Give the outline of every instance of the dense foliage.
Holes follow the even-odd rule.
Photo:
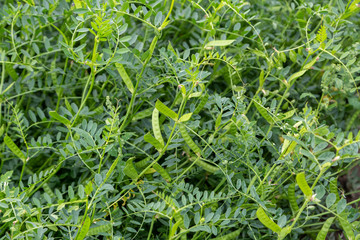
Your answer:
[[[359,178],[355,170],[360,158],[360,94],[360,63],[357,59],[360,52],[360,1],[330,0],[255,1],[223,0],[208,1],[108,0],[26,0],[20,1],[0,0],[0,172],[0,239],[179,239],[360,239]],[[347,176],[347,185],[337,180]]]

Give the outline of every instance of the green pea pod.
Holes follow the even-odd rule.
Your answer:
[[[153,166],[153,167],[166,181],[170,182],[172,179],[169,174],[162,166],[157,163],[156,162]]]
[[[140,168],[145,168],[148,164],[148,160],[149,162],[150,157],[148,157],[140,161],[135,163],[135,167]]]
[[[330,192],[335,194],[336,198],[336,202],[334,203],[337,203],[340,199],[339,192],[338,194],[337,182],[337,178],[335,178],[331,181],[330,182]]]
[[[303,75],[308,70],[306,69],[307,70],[302,70],[291,75],[287,81],[291,86],[292,82],[293,81],[294,81]]]
[[[129,158],[126,162],[124,170],[124,174],[134,180],[135,178],[136,180],[139,176],[133,164],[133,162],[132,162],[134,158]]]
[[[89,230],[91,223],[91,221],[89,217],[87,215],[86,218],[83,224],[79,229],[79,231],[77,235],[76,236],[75,240],[83,240],[86,236]]]
[[[153,109],[151,108],[147,109],[146,109],[140,112],[136,113],[132,119],[132,121],[136,121],[142,119],[143,119],[151,115],[152,115]]]
[[[336,217],[331,217],[327,219],[323,225],[321,229],[316,238],[316,240],[325,240],[328,232],[335,218]]]
[[[269,114],[267,109],[255,100],[254,99],[252,100],[256,108],[260,114],[268,123],[273,124],[277,121],[277,119],[273,117]]]
[[[265,226],[273,231],[273,232],[280,233],[282,229],[272,220],[268,217],[263,209],[264,208],[259,207],[256,213],[257,216],[261,223]]]
[[[128,89],[133,95],[134,92],[134,87],[132,82],[125,69],[122,64],[116,63],[115,64],[115,65],[121,77]]]
[[[13,64],[10,64],[9,63],[5,64],[5,66],[6,73],[8,73],[13,80],[16,81],[18,78],[19,77],[15,70],[14,71]]]
[[[155,138],[149,133],[148,133],[144,136],[144,140],[152,145],[160,152],[161,152],[164,146]]]
[[[237,238],[241,232],[241,229],[239,229],[237,230],[225,235],[211,239],[212,240],[230,240],[237,239]]]
[[[102,233],[108,233],[112,228],[112,223],[108,222],[110,223],[103,224],[95,227],[90,228],[88,232],[87,231],[87,236],[98,235]]]
[[[71,124],[71,122],[66,118],[60,115],[56,112],[54,111],[50,111],[49,114],[52,118],[56,119],[58,122],[62,123],[67,126],[70,126]]]
[[[24,162],[26,161],[26,158],[22,151],[21,151],[8,135],[7,135],[4,137],[4,141],[7,146],[11,151],[12,152],[19,158]]]
[[[171,118],[176,121],[178,118],[178,114],[177,114],[172,110],[169,108],[158,99],[155,105],[155,108],[160,112],[166,116],[170,118]]]
[[[202,168],[206,171],[212,173],[214,173],[219,170],[219,168],[204,161],[198,158],[195,160],[195,164]]]
[[[294,183],[290,184],[290,185],[288,189],[288,197],[290,205],[291,208],[294,215],[296,214],[296,213],[299,209],[299,207],[296,201],[295,190],[295,183]]]
[[[185,125],[181,124],[179,124],[179,126],[180,132],[185,141],[190,148],[199,156],[200,156],[201,152],[201,150],[192,139],[188,133],[187,129],[186,129]]]
[[[346,235],[347,239],[355,239],[355,237],[354,233],[352,229],[352,224],[349,223],[347,219],[347,214],[344,210],[344,212],[340,214],[340,217],[338,217],[338,220],[341,226],[341,227],[344,231]]]
[[[55,196],[54,192],[52,190],[46,182],[45,184],[42,185],[44,186],[42,186],[45,193],[46,193],[52,198],[56,197]]]
[[[159,109],[158,111],[155,107],[152,114],[152,126],[154,135],[157,140],[164,146],[164,141],[161,133],[159,121]]]
[[[305,174],[306,173],[302,172],[296,175],[296,181],[299,186],[301,190],[307,198],[310,198],[312,195],[312,191],[308,184],[306,180]]]
[[[51,63],[50,73],[52,81],[54,85],[54,86],[58,85],[57,80],[57,76],[55,71],[56,65],[56,59],[57,61],[56,56]]]
[[[199,104],[194,111],[194,114],[198,114],[203,108],[206,104],[208,100],[209,96],[208,94],[205,94],[205,96],[203,96]]]

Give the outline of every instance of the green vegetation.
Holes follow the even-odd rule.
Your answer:
[[[359,199],[359,175],[353,174],[359,165],[360,153],[360,61],[360,0],[303,1],[257,0],[252,1],[228,0],[205,1],[199,0],[136,0],[25,0],[21,1],[1,0],[0,14],[0,239],[148,239],[223,239],[360,239],[360,220]],[[339,180],[348,175],[347,184]]]

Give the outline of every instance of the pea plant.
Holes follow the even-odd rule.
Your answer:
[[[219,240],[242,239],[360,239],[360,183],[359,179],[360,141],[360,41],[360,0],[303,1],[183,0],[108,0],[2,0],[0,13],[0,239],[116,239],[120,240],[141,239],[206,239]]]

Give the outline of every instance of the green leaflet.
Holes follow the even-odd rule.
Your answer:
[[[257,179],[257,177],[258,176],[254,175],[251,180],[247,188],[246,194],[248,194],[250,192],[251,188],[255,183]]]
[[[323,24],[318,31],[318,32],[316,36],[317,41],[321,43],[324,42],[327,38],[326,28]]]
[[[74,0],[75,7],[78,9],[78,8],[82,8],[82,5],[80,0]]]
[[[85,131],[82,129],[74,127],[75,128],[71,128],[84,139],[86,143],[93,147],[96,145],[96,144],[93,138],[90,134],[89,132]]]
[[[77,9],[81,9],[82,7],[82,5],[81,0],[74,0],[75,8]],[[83,19],[84,18],[84,14],[79,14],[79,17],[80,15]]]
[[[356,0],[351,3],[351,4],[346,10],[342,15],[341,13],[341,19],[345,19],[351,16],[352,15],[356,14],[359,10],[360,12],[360,7],[359,9],[358,4],[360,1],[358,0]]]
[[[58,7],[59,3],[57,0],[52,6],[51,4],[51,8],[49,10],[49,14],[52,14],[54,10]]]
[[[282,229],[272,220],[268,217],[263,209],[264,208],[259,207],[257,211],[256,210],[256,214],[261,223],[265,226],[273,231],[273,232],[280,233]]]
[[[122,64],[116,63],[115,64],[115,65],[120,75],[128,89],[131,93],[134,93],[134,87],[132,82],[125,69]]]
[[[162,146],[164,146],[164,140],[163,140],[160,128],[159,117],[159,112],[155,107],[152,113],[152,124],[153,132],[155,137]]]
[[[294,215],[296,214],[296,213],[299,209],[299,207],[296,201],[295,190],[295,183],[294,183],[290,184],[290,185],[288,189],[288,197],[291,209]]]
[[[355,237],[354,233],[352,229],[352,224],[348,222],[347,217],[347,213],[345,211],[338,215],[340,215],[341,216],[337,218],[341,226],[341,227],[344,231],[346,235],[347,239],[351,240],[355,239]]]
[[[95,227],[90,228],[89,231],[88,231],[86,236],[98,235],[102,233],[107,233],[111,231],[112,227],[112,223],[108,222],[110,223],[103,224]]]
[[[356,141],[359,141],[360,139],[360,130],[359,130],[355,138]],[[358,110],[359,114],[360,114],[360,113]],[[355,114],[355,116],[356,116],[356,115]]]
[[[328,232],[335,218],[336,217],[331,217],[327,219],[323,225],[321,229],[316,238],[316,240],[325,240]]]
[[[170,182],[172,179],[168,173],[160,164],[156,163],[153,166],[153,167],[166,181]]]
[[[55,196],[54,192],[52,190],[49,186],[48,183],[44,183],[43,186],[44,193],[45,192],[52,198],[56,197]],[[25,171],[28,175],[32,175],[35,173],[33,172],[27,167],[25,167]]]
[[[163,144],[162,144],[155,138],[149,133],[148,133],[144,136],[144,140],[154,146],[158,151],[162,151],[162,150],[164,146]]]
[[[298,72],[297,72],[290,76],[287,82],[291,85],[291,82],[302,76],[307,70],[306,68],[306,70],[302,70]]]
[[[88,196],[92,193],[93,189],[93,185],[92,181],[87,181],[89,182],[85,185],[85,189],[83,190],[85,190],[85,194]]]
[[[166,116],[171,118],[176,121],[178,118],[178,114],[177,114],[172,110],[169,108],[158,99],[155,105],[155,108],[160,112]]]
[[[359,9],[358,4],[360,1],[358,0],[354,0],[351,4],[341,16],[341,19],[345,19],[355,14],[360,11],[360,7]]]
[[[126,162],[124,169],[124,174],[134,180],[135,178],[136,180],[139,176],[134,166],[132,161],[133,161],[134,158],[132,157],[133,158],[129,158]]]
[[[253,98],[252,102],[253,101],[256,108],[261,115],[268,123],[273,124],[278,121],[276,120],[278,119],[274,119],[268,112],[268,110],[255,100]]]
[[[299,186],[301,190],[307,198],[310,198],[312,195],[312,191],[309,186],[306,180],[305,173],[303,172],[296,174],[296,181]]]
[[[216,40],[208,42],[205,46],[205,48],[210,47],[225,46],[227,46],[233,43],[236,40]]]
[[[180,132],[182,136],[187,144],[192,150],[193,151],[199,156],[200,156],[201,152],[201,150],[192,139],[188,133],[187,129],[186,129],[185,125],[181,124],[179,124],[179,126]]]
[[[189,120],[191,118],[192,114],[193,113],[188,113],[183,115],[182,115],[179,120],[179,122],[185,122]]]
[[[20,159],[24,162],[26,161],[26,158],[24,154],[23,153],[12,140],[9,136],[6,135],[4,138],[4,141],[8,148]]]
[[[79,232],[76,237],[75,240],[83,240],[86,236],[89,230],[91,224],[91,220],[90,219],[87,215],[86,218],[83,224],[79,229]]]
[[[198,114],[206,104],[208,100],[209,96],[207,93],[205,96],[203,96],[199,104],[194,111],[194,114]]]
[[[237,238],[241,232],[242,229],[239,229],[235,231],[228,234],[224,235],[220,237],[213,238],[210,240],[232,240],[237,239]]]
[[[71,123],[69,120],[62,116],[58,114],[58,113],[54,111],[50,111],[49,114],[51,117],[62,123],[68,127],[70,127]]]

